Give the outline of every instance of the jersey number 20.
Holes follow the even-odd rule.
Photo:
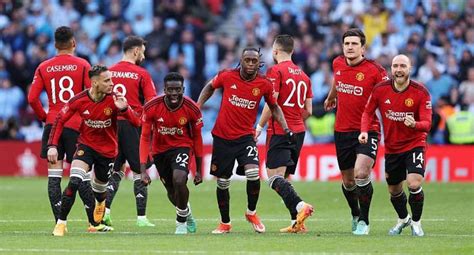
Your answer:
[[[295,103],[290,103],[290,101],[294,95],[296,89],[296,101],[298,105],[300,108],[304,108],[304,104],[306,99],[307,88],[307,84],[303,81],[299,81],[298,84],[291,78],[290,78],[286,80],[286,84],[291,86],[291,91],[288,97],[284,103],[283,105],[286,106],[290,107],[294,107]],[[301,91],[303,90],[304,92]]]

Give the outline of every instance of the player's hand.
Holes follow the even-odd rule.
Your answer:
[[[198,185],[202,183],[203,182],[202,177],[201,171],[196,171],[196,173],[194,179],[194,185]]]
[[[117,108],[122,111],[126,109],[128,106],[127,100],[126,99],[122,94],[118,92],[113,95],[114,103]]]
[[[152,182],[150,177],[146,171],[142,171],[140,175],[140,179],[143,184],[147,186],[151,184],[151,182]]]
[[[415,128],[416,121],[415,120],[413,116],[406,116],[404,120],[404,124],[408,127],[411,128]]]
[[[257,125],[255,129],[254,141],[256,142],[261,134],[263,129],[263,127],[258,124]]]
[[[329,111],[335,108],[336,106],[336,98],[329,98],[328,96],[324,102],[324,109],[327,111]]]
[[[362,144],[366,144],[368,140],[368,133],[366,132],[361,132],[359,136],[358,137],[359,142]]]
[[[295,144],[296,142],[296,137],[294,133],[288,128],[286,128],[285,131],[286,135],[288,139],[289,144]]]
[[[58,160],[57,161],[58,157],[58,152],[56,147],[50,147],[47,152],[47,157],[48,161],[52,164],[56,164]]]

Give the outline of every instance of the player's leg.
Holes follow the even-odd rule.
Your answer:
[[[70,179],[68,184],[63,193],[61,201],[61,207],[60,211],[59,218],[53,232],[53,236],[63,236],[66,231],[67,217],[75,201],[76,193],[86,174],[90,167],[88,163],[79,159],[74,159],[71,165],[70,175]]]
[[[93,224],[93,213],[95,201],[94,203],[94,197],[90,183],[91,179],[91,174],[89,171],[85,176],[82,182],[79,187],[78,192],[80,197],[83,202],[87,217],[90,224]],[[61,136],[61,142],[63,145],[66,156],[66,161],[70,163],[73,159],[74,155],[76,151],[77,140],[80,133],[70,128],[65,128]]]
[[[345,198],[351,210],[352,220],[351,227],[354,232],[357,226],[360,213],[358,198],[358,192],[354,177],[354,169],[356,158],[355,148],[359,143],[354,140],[352,133],[344,132],[335,132],[334,136],[335,140],[336,151],[338,164],[340,169],[342,181],[342,191]]]
[[[236,146],[230,141],[214,136],[213,143],[213,150],[212,154],[210,174],[216,177],[217,184],[216,191],[217,203],[221,218],[219,226],[211,232],[215,234],[229,233],[231,229],[230,210],[230,195],[229,191],[230,183],[230,178],[231,178],[236,156]]]
[[[188,206],[189,194],[189,190],[186,184],[187,182],[187,176],[188,172],[181,169],[173,169],[173,184],[175,192],[176,204],[176,220],[177,226],[175,234],[186,234],[187,232],[186,220],[190,213]]]
[[[424,236],[424,233],[421,227],[421,218],[423,209],[424,201],[424,193],[422,188],[422,184],[424,177],[424,165],[425,159],[424,152],[423,148],[415,148],[408,153],[405,163],[407,164],[407,169],[408,173],[407,178],[407,183],[410,194],[409,197],[409,203],[411,208],[412,216],[412,236]]]

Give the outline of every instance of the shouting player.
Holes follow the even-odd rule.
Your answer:
[[[41,157],[47,159],[48,141],[54,121],[63,106],[72,98],[90,85],[88,74],[90,67],[89,63],[83,59],[73,55],[75,50],[76,44],[72,28],[63,26],[56,29],[54,36],[57,55],[54,57],[41,63],[37,69],[28,96],[28,100],[37,117],[42,121],[46,123],[43,134],[42,143]],[[70,120],[65,123],[63,131],[60,135],[57,146],[58,154],[58,161],[54,164],[48,161],[48,193],[51,206],[56,222],[58,220],[61,206],[61,181],[63,169],[63,159],[66,154],[66,161],[71,163],[75,151],[81,120],[79,115],[73,115]],[[79,194],[84,203],[90,224],[94,223],[93,222],[94,199],[90,184],[90,175],[87,175],[79,185]],[[45,89],[48,95],[48,113],[45,112],[40,101],[40,94]]]
[[[133,173],[134,187],[134,193],[136,201],[137,219],[137,226],[142,227],[148,226],[151,227],[155,226],[146,217],[146,209],[148,192],[147,187],[140,180],[139,144],[140,134],[140,128],[134,126],[127,120],[123,116],[118,116],[118,155],[115,161],[114,168],[108,188],[106,203],[106,210],[104,218],[104,223],[110,227],[112,224],[110,210],[113,200],[119,188],[120,181],[124,177],[125,161],[127,161]],[[112,76],[112,81],[114,85],[114,92],[119,92],[127,99],[128,103],[135,112],[141,114],[143,106],[143,100],[148,101],[156,95],[155,87],[149,73],[143,68],[139,66],[145,58],[145,47],[146,43],[142,38],[135,36],[128,36],[123,43],[123,51],[124,55],[121,61],[110,68]]]
[[[82,120],[82,124],[77,147],[71,166],[70,180],[62,196],[60,215],[53,232],[53,236],[63,236],[66,231],[67,217],[74,203],[76,192],[88,171],[94,168],[94,177],[92,181],[92,188],[95,197],[94,224],[89,227],[89,232],[104,231],[112,231],[112,228],[100,223],[103,218],[105,210],[106,189],[117,152],[117,118],[119,114],[123,116],[136,126],[140,124],[140,120],[129,106],[122,94],[112,92],[113,86],[111,74],[105,66],[96,65],[92,67],[88,74],[92,84],[91,88],[80,93],[71,99],[60,111],[52,127],[48,143],[48,160],[54,165],[58,160],[58,152],[57,145],[65,123],[75,114],[79,114]]]
[[[283,200],[290,213],[292,221],[290,226],[280,230],[279,232],[294,233],[307,231],[304,225],[304,220],[312,214],[314,208],[309,204],[305,203],[298,195],[289,181],[284,177],[295,173],[296,167],[304,140],[305,132],[304,120],[312,114],[312,97],[311,82],[309,78],[298,66],[293,63],[291,59],[294,47],[294,42],[292,37],[288,35],[278,35],[275,39],[272,48],[272,54],[276,65],[271,68],[267,71],[267,78],[272,81],[277,101],[283,112],[289,127],[295,134],[295,143],[290,143],[282,127],[271,116],[268,106],[265,106],[256,129],[256,139],[260,134],[262,129],[268,121],[267,138],[267,161],[266,161],[269,186],[278,193]]]
[[[261,233],[265,232],[265,228],[256,213],[256,207],[260,192],[259,159],[254,134],[253,126],[256,120],[259,102],[264,97],[275,120],[280,124],[289,140],[293,142],[293,132],[289,129],[282,112],[273,95],[273,87],[270,81],[258,73],[260,65],[260,51],[255,48],[245,48],[242,52],[239,68],[219,72],[203,89],[199,97],[198,105],[202,106],[212,95],[217,88],[223,91],[221,106],[215,125],[212,131],[213,137],[213,148],[210,173],[217,177],[217,187],[216,192],[218,205],[222,221],[212,233],[219,234],[231,232],[231,224],[229,212],[229,204],[230,198],[229,191],[230,181],[236,159],[238,163],[237,174],[246,176],[247,182],[247,200],[248,204],[245,216],[256,232]]]
[[[425,156],[427,135],[431,127],[432,106],[429,92],[423,85],[410,79],[411,65],[409,58],[403,54],[394,57],[391,67],[392,79],[378,84],[374,89],[362,117],[361,133],[358,140],[365,145],[368,141],[368,133],[376,108],[380,110],[382,116],[385,147],[385,175],[392,204],[399,217],[397,224],[389,231],[389,235],[399,235],[405,227],[410,225],[413,236],[424,236],[420,221],[424,202],[424,193],[421,185],[424,177],[425,167]],[[407,198],[403,189],[403,183],[406,179],[410,195],[408,201],[411,207],[412,219],[408,213],[407,208]]]
[[[196,225],[189,206],[189,191],[186,184],[188,178],[190,154],[192,149],[196,160],[196,172],[194,184],[198,186],[202,181],[201,169],[202,163],[202,140],[201,129],[203,125],[201,112],[194,101],[187,97],[183,97],[184,89],[183,85],[184,79],[182,75],[173,72],[166,75],[164,79],[164,89],[165,95],[153,99],[145,105],[142,117],[142,133],[140,141],[140,158],[143,184],[148,184],[152,182],[146,172],[146,164],[150,150],[151,136],[152,131],[152,153],[155,165],[158,170],[161,180],[167,191],[167,196],[176,209],[176,229],[175,234],[184,234],[196,232]]]
[[[379,121],[374,117],[369,130],[369,143],[360,145],[358,138],[362,113],[373,88],[376,84],[388,78],[385,70],[377,63],[364,57],[366,37],[361,30],[353,28],[345,32],[342,39],[344,55],[336,58],[333,62],[334,77],[332,86],[324,103],[325,110],[330,110],[337,107],[335,126],[335,141],[338,164],[342,174],[342,191],[351,209],[352,219],[352,230],[354,235],[367,235],[369,231],[369,210],[373,193],[373,189],[370,177],[371,170],[375,162],[378,147]]]

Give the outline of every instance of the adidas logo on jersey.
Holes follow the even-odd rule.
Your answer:
[[[385,102],[385,104],[391,104],[391,102],[388,98]]]
[[[164,122],[163,118],[162,117],[157,120],[159,122]]]
[[[85,115],[89,115],[90,113],[87,109],[82,113]]]
[[[233,89],[237,89],[237,87],[234,83],[231,87]]]
[[[341,75],[340,71],[338,71],[337,70],[336,75]]]

